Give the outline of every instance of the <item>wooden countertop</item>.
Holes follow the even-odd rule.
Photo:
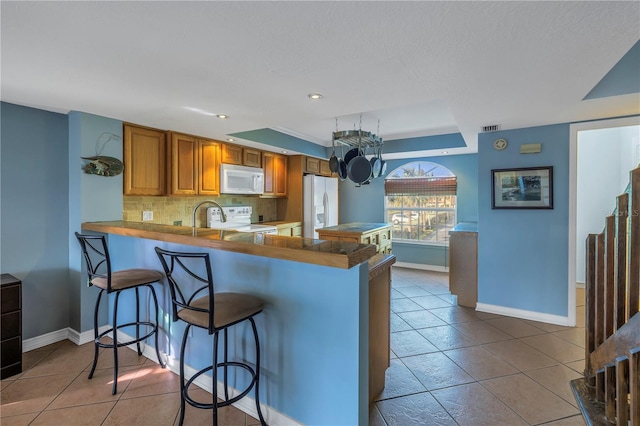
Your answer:
[[[373,231],[391,226],[389,223],[368,223],[354,222],[344,224],[316,229],[317,232],[334,232],[343,234],[347,234],[352,233],[355,235],[359,235],[366,232]]]
[[[477,233],[477,223],[475,222],[460,222],[449,231],[450,235],[452,233]]]
[[[263,222],[258,224],[264,225],[268,225],[275,226],[279,228],[284,227],[288,227],[301,226],[302,224],[301,222],[283,221],[270,221],[266,222]]]
[[[206,228],[195,228],[195,236],[192,227],[166,225],[127,221],[107,221],[105,222],[87,222],[82,224],[82,231],[92,231],[110,234],[134,237],[243,253],[254,255],[347,269],[372,258],[376,253],[376,247],[372,245],[320,240],[296,237],[289,237],[265,234],[247,233],[228,230],[217,230]]]

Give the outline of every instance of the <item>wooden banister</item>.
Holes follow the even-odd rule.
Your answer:
[[[640,426],[640,203],[640,167],[630,171],[630,182],[626,192],[617,197],[615,213],[606,218],[603,232],[596,235],[592,234],[587,237],[586,282],[585,365],[584,378],[572,381],[571,385],[587,424],[611,424]]]

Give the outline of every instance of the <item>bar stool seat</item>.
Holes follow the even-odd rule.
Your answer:
[[[156,252],[160,260],[169,283],[172,301],[173,321],[183,320],[186,324],[180,351],[180,367],[181,403],[179,425],[183,425],[185,414],[186,403],[197,408],[212,410],[213,425],[218,426],[218,409],[237,402],[254,389],[256,408],[261,425],[267,426],[260,407],[259,394],[260,362],[260,345],[254,317],[263,311],[264,301],[252,295],[232,292],[215,292],[209,254],[205,253],[177,252],[164,250],[156,246]],[[196,372],[185,383],[185,350],[192,325],[205,330],[209,335],[213,335],[212,363]],[[232,361],[228,359],[228,328],[249,320],[253,334],[256,350],[255,370],[248,362]],[[195,400],[189,395],[189,388],[197,378],[211,371],[212,387],[212,402],[203,402]],[[230,368],[238,368],[249,373],[250,381],[243,390],[239,390],[237,395],[230,397],[228,380]],[[218,402],[218,369],[222,369],[222,375],[224,390],[224,399]],[[223,361],[218,362],[218,341],[220,330],[224,334]]]
[[[159,364],[164,368],[165,364],[160,355],[158,341],[158,317],[159,313],[157,297],[152,284],[163,281],[164,275],[157,270],[136,268],[117,271],[112,271],[111,262],[105,236],[99,235],[81,234],[75,231],[75,235],[79,242],[87,268],[88,284],[100,289],[95,305],[94,314],[94,355],[92,367],[88,377],[92,378],[97,365],[99,354],[99,348],[113,349],[114,365],[114,375],[112,391],[113,396],[117,393],[118,363],[118,348],[136,343],[138,356],[142,355],[140,343],[150,337],[155,335],[155,349]],[[136,299],[136,320],[126,323],[118,323],[117,318],[119,298],[121,292],[134,288]],[[108,294],[115,293],[112,323],[112,327],[100,333],[98,316],[101,299],[104,293]],[[156,317],[154,321],[140,319],[140,299],[139,290],[142,286],[148,288],[153,299]],[[135,337],[127,341],[119,341],[117,332],[128,327],[135,327]],[[112,334],[112,342],[104,342],[103,337]],[[141,327],[145,330],[145,334],[141,336]]]

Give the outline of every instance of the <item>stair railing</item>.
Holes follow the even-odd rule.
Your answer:
[[[587,237],[586,282],[586,310],[585,373],[586,384],[582,390],[591,394],[587,399],[595,399],[590,409],[585,409],[586,402],[580,400],[580,391],[572,381],[572,387],[588,424],[610,424],[640,426],[640,219],[640,167],[630,171],[630,181],[626,191],[618,197],[615,212],[606,218],[604,231],[599,234],[591,234]]]

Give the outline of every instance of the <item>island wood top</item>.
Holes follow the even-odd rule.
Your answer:
[[[229,230],[220,230],[205,228],[195,228],[187,227],[127,221],[108,221],[104,222],[84,222],[81,230],[148,239],[235,252],[325,266],[348,269],[372,258],[376,253],[376,245],[370,245],[295,237],[288,237],[275,235],[240,232]]]
[[[389,227],[391,225],[388,223],[372,223],[352,222],[354,223],[339,224],[339,225],[321,228],[316,229],[317,232],[334,232],[342,234],[350,234],[359,235],[368,232]]]

